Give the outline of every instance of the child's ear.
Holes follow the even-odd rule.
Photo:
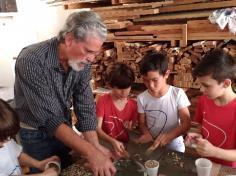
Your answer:
[[[170,70],[167,70],[164,76],[166,78],[168,78],[170,74]]]
[[[228,88],[230,85],[231,87],[232,81],[229,79],[225,79],[223,82],[223,84],[224,88]]]

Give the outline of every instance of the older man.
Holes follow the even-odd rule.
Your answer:
[[[72,13],[68,18],[63,29],[59,33],[58,37],[47,40],[24,48],[20,53],[17,59],[16,66],[15,97],[16,109],[21,119],[21,123],[20,138],[25,152],[34,157],[40,160],[52,155],[58,155],[61,159],[63,168],[67,166],[70,159],[68,152],[72,149],[87,158],[90,167],[94,175],[109,176],[115,174],[115,169],[109,158],[109,150],[101,146],[98,141],[96,130],[95,106],[91,89],[89,85],[90,75],[90,67],[106,38],[107,30],[105,26],[101,21],[100,17],[95,13],[86,11]],[[77,128],[84,133],[85,141],[75,133],[71,127],[71,116],[70,109],[72,105],[78,118]]]

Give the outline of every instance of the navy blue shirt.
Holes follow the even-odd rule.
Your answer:
[[[66,73],[63,68],[59,63],[58,50],[58,42],[57,38],[52,38],[52,39],[26,47],[21,51],[16,61],[15,74],[16,74],[14,91],[15,95],[15,99],[16,111],[17,111],[21,121],[30,126],[39,130],[43,130],[52,135],[57,127],[61,124],[64,123],[71,125],[71,116],[70,109],[73,105],[76,114],[78,118],[77,128],[82,132],[86,131],[95,130],[97,125],[95,111],[95,105],[93,96],[89,82],[91,78],[91,73],[90,71],[91,65],[86,65],[84,69],[78,72],[75,71],[70,68]]]

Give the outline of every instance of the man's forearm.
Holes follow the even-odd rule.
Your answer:
[[[84,136],[87,141],[95,146],[97,146],[99,144],[98,135],[97,137],[97,132],[95,131],[86,131],[88,132],[83,132],[83,134]]]
[[[86,157],[87,156],[91,155],[91,152],[96,152],[97,149],[92,145],[90,143],[83,139],[76,133],[70,127],[63,123],[57,128],[54,134],[56,138],[63,142],[65,145],[77,152],[78,152]],[[91,140],[93,140],[92,138]]]

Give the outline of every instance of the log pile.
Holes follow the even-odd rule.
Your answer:
[[[200,87],[199,83],[192,77],[192,70],[195,66],[207,52],[213,49],[218,47],[222,48],[230,54],[236,57],[236,44],[227,44],[223,41],[200,41],[187,46],[182,48],[178,47],[171,47],[170,43],[160,42],[131,42],[133,43],[125,42],[115,42],[114,48],[110,48],[105,50],[101,52],[92,68],[93,78],[95,81],[97,86],[105,86],[105,74],[107,67],[111,64],[115,62],[123,62],[130,66],[134,70],[135,74],[135,83],[142,83],[141,76],[139,72],[139,64],[141,60],[146,53],[151,50],[163,51],[167,53],[169,60],[169,68],[171,71],[171,77],[173,77],[171,84],[175,86],[184,88],[185,89],[199,89]]]
[[[99,2],[101,0],[84,0],[84,3],[80,0],[63,0],[65,9],[77,9],[87,7],[96,12],[100,15],[107,26],[109,32],[106,44],[110,46],[103,50],[97,58],[97,62],[93,66],[93,78],[95,82],[95,87],[100,86],[105,87],[105,76],[106,68],[112,63],[116,61],[124,62],[132,67],[135,71],[136,83],[142,83],[138,65],[141,59],[147,51],[154,49],[167,52],[169,57],[169,66],[171,73],[169,83],[176,86],[181,87],[187,90],[199,90],[200,85],[191,75],[192,70],[206,52],[217,47],[222,47],[231,54],[236,56],[236,51],[235,44],[224,44],[231,39],[236,40],[236,35],[229,32],[227,26],[223,31],[215,24],[211,24],[208,18],[214,10],[235,7],[236,0],[115,0]]]

